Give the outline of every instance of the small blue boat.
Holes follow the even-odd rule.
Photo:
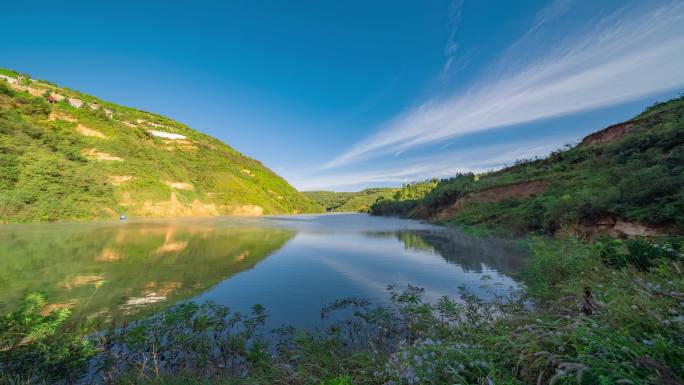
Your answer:
[[[121,221],[125,221],[127,219],[125,215],[124,214],[120,214],[119,218],[120,220]]]

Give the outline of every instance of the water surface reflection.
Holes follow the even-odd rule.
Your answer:
[[[4,312],[11,310],[28,291],[37,290],[45,293],[52,307],[70,307],[78,317],[93,316],[121,319],[141,316],[182,300],[212,300],[238,310],[246,310],[256,302],[265,305],[270,315],[270,325],[290,323],[300,326],[316,325],[321,306],[333,300],[345,297],[364,297],[377,302],[387,301],[387,285],[403,286],[410,284],[425,287],[428,299],[457,294],[459,286],[465,285],[483,297],[490,297],[494,292],[503,293],[516,285],[509,275],[519,269],[521,252],[512,241],[468,237],[454,230],[402,219],[373,217],[359,214],[339,215],[311,215],[246,219],[230,218],[158,220],[142,220],[123,223],[71,223],[28,225],[5,225],[0,227],[0,299]]]

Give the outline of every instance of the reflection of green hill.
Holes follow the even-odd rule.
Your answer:
[[[453,231],[403,231],[398,233],[397,237],[404,242],[405,247],[420,250],[432,250],[442,256],[446,261],[459,265],[466,271],[482,272],[484,265],[497,271],[506,274],[517,272],[522,266],[523,252],[511,241],[494,239],[490,238],[472,237]]]
[[[0,301],[10,309],[29,291],[38,290],[44,292],[52,304],[70,306],[77,317],[102,312],[108,315],[136,314],[153,304],[167,305],[193,296],[234,274],[252,268],[260,261],[283,246],[295,233],[290,230],[258,227],[216,226],[193,223],[150,222],[150,223],[24,225],[3,229],[0,238]]]

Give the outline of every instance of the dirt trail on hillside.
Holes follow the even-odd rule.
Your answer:
[[[102,138],[106,138],[106,136],[102,133],[101,132],[86,126],[80,123],[76,126],[76,131],[80,134],[84,136]]]
[[[118,186],[135,179],[135,177],[130,175],[112,175],[107,178],[109,183],[113,185]]]
[[[124,161],[123,158],[99,151],[95,148],[88,149],[83,149],[82,153],[85,157],[93,160],[108,161]]]
[[[77,120],[76,118],[64,112],[60,111],[52,110],[49,115],[49,119],[50,121],[54,121],[61,120],[69,122],[76,122]]]

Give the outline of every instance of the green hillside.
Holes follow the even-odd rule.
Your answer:
[[[356,192],[315,191],[307,191],[303,192],[309,199],[323,207],[329,212],[368,212],[370,206],[379,199],[385,199],[392,198],[399,189],[393,188],[371,188]]]
[[[220,141],[163,116],[114,104],[44,81],[37,81],[13,71],[2,69],[0,73],[0,222],[75,220],[116,217],[120,212],[132,217],[208,216],[229,214],[250,215],[312,212],[322,211],[319,207],[258,161],[248,158]]]
[[[424,198],[384,200],[373,205],[371,212],[380,215],[397,215],[488,228],[506,228],[518,233],[532,232],[549,233],[571,233],[590,237],[601,234],[616,236],[627,235],[653,235],[663,233],[684,232],[684,96],[651,107],[636,117],[624,123],[612,126],[588,136],[578,146],[554,152],[546,158],[519,161],[514,166],[482,175],[464,174],[440,181]]]

